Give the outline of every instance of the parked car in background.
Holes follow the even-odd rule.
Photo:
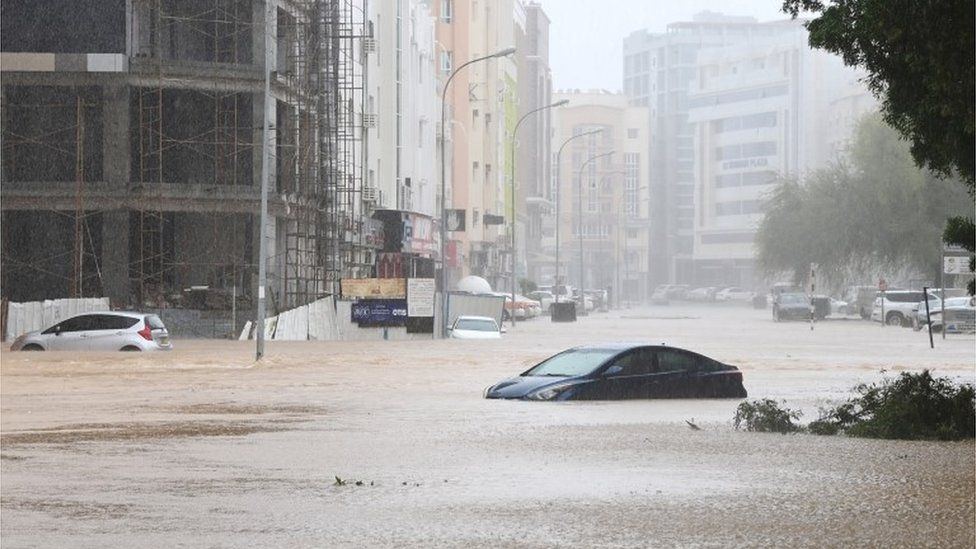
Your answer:
[[[516,294],[516,303],[522,304],[526,312],[526,318],[533,318],[542,314],[542,308],[540,303],[536,300],[520,294]]]
[[[931,315],[934,321],[936,315],[941,314],[943,306],[942,300],[930,293],[928,300],[928,305],[929,315],[926,314],[926,305],[924,300],[917,303],[913,309],[911,317],[912,328],[917,331],[923,329],[926,325]],[[972,296],[965,296],[961,297],[950,297],[945,300],[945,306],[946,310],[953,308],[964,307],[972,307],[974,303]],[[938,323],[941,325],[941,318]]]
[[[870,319],[874,301],[878,294],[878,289],[874,286],[850,286],[845,293],[844,298],[848,303],[849,309],[849,314],[858,315],[863,319]]]
[[[450,331],[450,338],[457,339],[499,339],[505,328],[500,328],[494,319],[489,317],[461,315],[457,317],[452,326],[447,329]]]
[[[746,398],[747,392],[743,385],[742,371],[735,367],[684,349],[660,345],[606,344],[572,348],[551,357],[519,375],[486,388],[484,397],[491,399],[560,400],[600,400],[662,398]]]
[[[575,289],[571,286],[560,284],[556,285],[537,286],[537,290],[551,293],[554,299],[559,296],[560,301],[571,301],[574,294],[575,296]]]
[[[754,292],[738,287],[728,287],[716,293],[715,297],[717,301],[735,301],[750,302],[754,296]]]
[[[593,302],[594,309],[599,310],[606,310],[609,305],[609,298],[607,290],[597,289],[588,289],[584,291],[585,295]]]
[[[715,287],[700,287],[688,291],[685,298],[692,301],[712,301],[717,290]]]
[[[690,289],[688,285],[680,284],[670,285],[667,291],[667,295],[670,300],[682,300],[686,299],[687,293]]]
[[[594,310],[594,303],[592,298],[584,294],[581,295],[578,290],[577,290],[573,297],[573,301],[575,301],[577,306],[577,312],[590,312]]]
[[[811,313],[811,301],[804,293],[782,293],[774,297],[772,308],[772,315],[774,320],[778,322],[785,320],[809,320]]]
[[[659,285],[653,292],[650,298],[651,305],[669,305],[668,290],[669,285]]]
[[[775,283],[770,288],[769,295],[771,296],[771,300],[775,301],[776,296],[786,293],[803,293],[803,289],[790,283]]]
[[[494,295],[505,296],[505,306],[503,314],[503,319],[507,321],[514,310],[515,320],[523,320],[535,317],[541,314],[541,307],[538,302],[522,295],[516,294],[514,303],[510,293],[496,292]]]
[[[918,303],[924,299],[923,291],[899,290],[880,292],[875,299],[870,317],[872,321],[883,322],[887,325],[911,326],[911,316]]]
[[[64,320],[44,330],[30,332],[17,337],[11,346],[11,351],[160,351],[173,349],[167,329],[159,317],[153,314],[111,311],[112,312],[97,312],[80,315]]]
[[[544,313],[549,314],[551,305],[554,301],[554,295],[550,291],[536,290],[528,294],[527,297],[536,301],[539,302],[541,309]]]
[[[971,333],[976,332],[976,302],[973,297],[967,298],[947,298],[944,309],[944,319],[942,309],[930,312],[932,331],[939,332],[945,328],[946,333]]]
[[[850,314],[850,309],[849,304],[845,301],[831,297],[829,298],[830,306],[830,313],[833,315],[846,315]]]

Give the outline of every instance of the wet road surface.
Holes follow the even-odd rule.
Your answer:
[[[772,323],[767,312],[742,308],[689,306],[617,311],[555,326],[544,317],[517,325],[501,341],[271,342],[261,364],[253,363],[253,342],[177,341],[173,353],[157,354],[0,353],[0,535],[3,547],[193,546],[198,547],[373,547],[924,546],[973,547],[974,443],[909,442],[735,432],[730,426],[737,400],[678,400],[572,403],[485,401],[483,388],[573,344],[616,340],[661,342],[687,347],[742,368],[750,397],[772,397],[804,411],[803,421],[815,420],[818,406],[846,397],[852,384],[905,370],[934,369],[936,374],[973,382],[976,353],[973,336],[953,336],[932,351],[924,334],[854,320],[819,323],[813,332],[804,323]],[[703,430],[693,432],[684,422],[692,418]]]

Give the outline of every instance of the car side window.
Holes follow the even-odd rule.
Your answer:
[[[48,331],[52,333],[56,332],[55,328],[60,325],[60,332],[78,332],[92,329],[94,315],[81,315],[63,321]]]
[[[699,370],[699,361],[695,355],[688,353],[672,349],[660,349],[657,354],[661,372],[680,371],[694,372]]]
[[[656,372],[655,354],[652,351],[645,349],[638,349],[627,354],[615,361],[613,365],[622,367],[623,370],[613,375],[617,376],[645,375]]]

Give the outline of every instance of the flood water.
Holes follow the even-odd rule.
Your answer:
[[[607,341],[648,341],[686,347],[742,368],[750,398],[772,397],[804,411],[803,423],[817,418],[817,407],[846,397],[853,384],[924,367],[971,384],[976,356],[973,336],[951,336],[930,349],[925,334],[851,319],[809,324],[772,322],[768,312],[739,307],[674,306],[623,310],[586,317],[574,324],[552,324],[545,316],[511,327],[502,341],[270,342],[263,362],[253,363],[253,341],[174,341],[174,352],[157,354],[0,353],[0,532],[3,547],[364,547],[933,546],[974,546],[974,443],[892,441],[736,432],[730,424],[738,400],[676,400],[572,403],[489,401],[480,398],[483,388],[571,345]]]

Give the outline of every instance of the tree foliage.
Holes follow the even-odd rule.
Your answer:
[[[974,387],[968,384],[957,385],[949,378],[934,378],[927,369],[919,373],[904,372],[896,378],[887,378],[877,384],[860,384],[854,388],[856,396],[836,407],[821,411],[821,418],[807,426],[811,433],[828,435],[842,432],[852,436],[874,438],[916,440],[957,440],[973,438],[976,430],[976,410],[974,406]]]
[[[976,120],[973,98],[976,94],[976,72],[973,67],[976,56],[976,39],[973,22],[976,17],[976,4],[971,0],[784,0],[783,11],[795,17],[806,11],[819,16],[806,23],[810,46],[840,55],[848,65],[862,67],[867,71],[867,85],[881,102],[881,110],[885,121],[911,142],[911,152],[917,163],[942,176],[949,176],[957,171],[972,193],[974,186],[974,155]]]
[[[756,237],[759,266],[770,275],[790,270],[799,283],[811,262],[820,264],[820,277],[838,286],[865,276],[908,269],[934,277],[940,272],[942,227],[947,216],[971,213],[974,203],[960,184],[944,180],[915,166],[905,142],[876,116],[868,116],[857,126],[847,162],[814,172],[802,180],[784,178],[767,199],[765,215]]]

